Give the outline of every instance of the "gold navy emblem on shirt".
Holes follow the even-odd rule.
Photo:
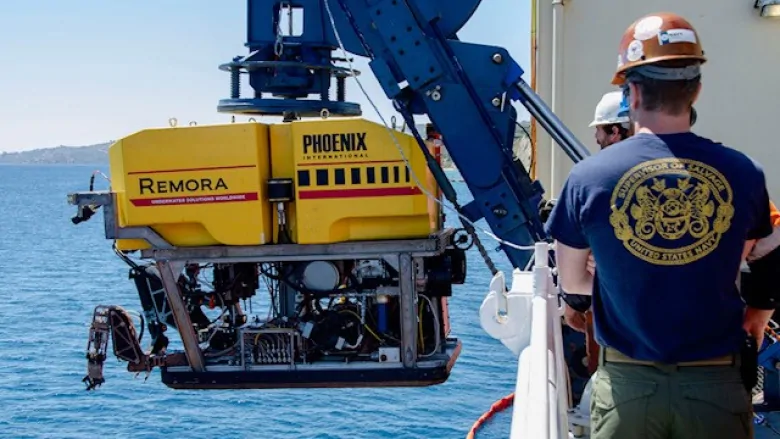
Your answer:
[[[610,223],[613,227],[615,235],[633,255],[649,263],[657,265],[685,265],[703,258],[716,249],[723,234],[729,229],[734,212],[731,186],[722,174],[710,166],[697,161],[675,158],[666,158],[641,163],[625,173],[612,192]]]

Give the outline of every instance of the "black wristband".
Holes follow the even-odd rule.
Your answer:
[[[538,212],[542,223],[546,223],[553,209],[555,202],[551,200],[549,201],[542,199],[539,203],[538,208]]]
[[[748,263],[750,269],[750,273],[743,272],[741,278],[741,294],[745,302],[749,307],[762,310],[773,310],[777,308],[778,299],[780,299],[780,285],[778,282],[778,274],[780,274],[780,246],[771,252],[759,259]]]
[[[573,309],[578,312],[583,313],[587,311],[591,306],[592,300],[591,296],[585,295],[569,294],[561,290],[560,293],[561,297],[566,304]]]

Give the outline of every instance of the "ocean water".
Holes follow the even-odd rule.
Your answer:
[[[81,381],[86,372],[85,350],[89,324],[95,304],[114,304],[140,311],[137,294],[127,275],[128,267],[115,256],[103,234],[102,212],[90,221],[75,227],[70,220],[76,209],[66,203],[66,193],[87,189],[92,166],[0,166],[0,387],[0,438],[174,438],[195,437],[244,438],[465,438],[473,422],[498,399],[513,391],[517,364],[508,350],[481,330],[477,311],[487,291],[490,274],[474,248],[468,254],[469,271],[466,285],[456,286],[449,305],[453,333],[463,340],[463,350],[447,383],[427,388],[390,389],[253,390],[195,391],[170,390],[160,383],[158,370],[146,380],[126,372],[126,365],[111,355],[104,367],[105,384],[95,392],[86,392]],[[510,410],[498,415],[477,434],[477,438],[495,439],[509,436]],[[490,253],[507,275],[511,268],[501,253]],[[455,183],[463,202],[470,198],[462,183]],[[484,242],[491,250],[496,244],[485,237]],[[105,188],[105,182],[98,182],[98,188]]]

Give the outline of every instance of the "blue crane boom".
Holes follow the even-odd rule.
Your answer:
[[[446,198],[457,207],[469,231],[473,222],[484,218],[514,267],[525,267],[531,254],[526,247],[546,238],[536,207],[543,194],[542,186],[532,178],[512,150],[518,114],[510,102],[518,100],[576,163],[590,154],[522,78],[524,71],[504,48],[458,41],[456,33],[470,18],[479,4],[480,0],[326,0],[248,0],[248,46],[253,53],[221,67],[235,73],[242,68],[248,72],[255,97],[241,100],[234,80],[231,97],[220,102],[219,111],[248,114],[285,114],[312,115],[324,109],[335,114],[350,115],[361,114],[357,104],[344,102],[344,78],[351,75],[350,69],[335,67],[331,51],[340,48],[355,55],[371,58],[370,67],[385,93],[410,127],[414,128],[413,115],[427,115],[446,141],[447,150],[473,195],[473,201],[461,207],[456,200],[453,188],[426,149],[418,133],[414,133]],[[303,11],[303,31],[295,35],[292,17],[283,25],[282,15]],[[329,100],[330,75],[337,77],[337,101]],[[320,100],[301,99],[312,93],[320,94]],[[263,99],[262,93],[270,93],[283,99]]]

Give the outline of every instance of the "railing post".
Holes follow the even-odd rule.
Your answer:
[[[480,312],[481,326],[492,336],[498,339],[518,356],[518,366],[510,439],[568,439],[568,383],[564,359],[560,310],[549,264],[549,244],[543,242],[535,244],[534,269],[525,271],[514,270],[511,290],[506,293],[503,274],[499,273],[491,280],[490,292],[483,302]]]
[[[528,403],[514,405],[511,433],[511,438],[550,438],[550,409],[551,405],[549,389],[550,374],[548,306],[548,285],[549,267],[547,263],[548,257],[548,245],[544,243],[537,243],[535,247],[535,266],[533,270],[533,291],[531,321],[531,339],[530,344],[527,348],[527,361],[524,361],[526,355],[522,355],[518,365],[518,380],[515,392],[527,389],[527,394],[515,394],[517,398],[526,398]],[[521,383],[524,379],[528,379],[527,387]],[[529,371],[528,376],[522,372],[525,368]],[[554,404],[556,413],[558,404]]]

